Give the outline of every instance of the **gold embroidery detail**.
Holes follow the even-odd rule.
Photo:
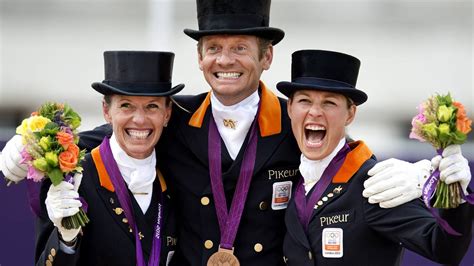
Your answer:
[[[223,123],[225,127],[233,129],[237,128],[236,127],[236,125],[238,121],[237,121],[230,119],[223,119]]]

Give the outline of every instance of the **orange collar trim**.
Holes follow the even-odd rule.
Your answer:
[[[348,153],[342,166],[334,177],[331,183],[347,183],[366,161],[371,157],[373,153],[363,141],[356,141],[348,144],[352,150]]]
[[[281,131],[281,108],[278,97],[270,90],[266,86],[262,81],[260,81],[261,95],[261,100],[260,113],[258,119],[259,127],[262,138],[263,137],[279,134]],[[196,111],[191,118],[188,123],[189,125],[194,127],[201,128],[205,115],[206,111],[210,104],[210,100],[211,92],[209,92],[200,107]]]
[[[95,147],[91,152],[92,157],[99,176],[100,185],[111,192],[115,192],[115,190],[106,169],[100,154],[99,147]],[[157,174],[159,178],[160,184],[163,192],[167,190],[167,186],[163,176],[160,170],[158,168],[157,170]]]

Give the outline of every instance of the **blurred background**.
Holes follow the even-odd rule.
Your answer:
[[[472,120],[474,112],[473,2],[469,0],[319,0],[273,0],[270,25],[284,30],[286,35],[282,42],[275,46],[272,68],[263,74],[263,81],[272,89],[278,81],[290,80],[291,52],[301,49],[318,49],[333,50],[354,55],[362,61],[357,87],[369,94],[369,100],[358,109],[357,119],[349,131],[352,138],[365,140],[380,160],[392,157],[413,161],[432,157],[436,151],[428,144],[408,139],[412,117],[417,114],[416,106],[432,94],[451,92],[452,96],[464,104]],[[82,131],[104,123],[101,113],[101,96],[90,87],[91,82],[104,80],[102,51],[109,50],[159,50],[176,52],[172,83],[185,83],[186,87],[180,94],[194,94],[210,90],[197,65],[196,42],[183,33],[184,28],[197,29],[195,0],[0,0],[0,148],[13,136],[16,126],[32,111],[45,101],[67,102],[83,116]],[[6,188],[5,183],[0,181],[0,254],[0,265],[33,265],[34,239],[34,225],[26,200],[25,183]],[[463,152],[474,170],[474,134],[470,133],[468,144],[463,145]],[[402,265],[438,265],[408,253]],[[462,265],[474,265],[474,250],[471,243],[471,248]]]

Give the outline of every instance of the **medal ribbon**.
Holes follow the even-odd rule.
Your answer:
[[[138,229],[135,220],[131,199],[126,185],[114,158],[110,147],[109,138],[105,137],[99,148],[100,154],[107,172],[109,175],[120,204],[124,211],[125,216],[128,220],[129,224],[133,231],[135,236],[137,266],[146,266],[143,256],[141,241],[138,234]],[[160,198],[154,236],[153,235],[152,249],[148,264],[150,266],[159,265],[161,249],[161,237],[162,215],[162,210],[163,194],[160,189]]]
[[[308,199],[306,198],[304,186],[303,182],[303,178],[301,178],[297,186],[295,193],[295,201],[299,220],[303,226],[305,231],[307,232],[310,219],[313,212],[315,204],[321,197],[323,193],[327,188],[338,171],[342,165],[346,156],[350,152],[350,148],[346,142],[343,147],[336,155],[331,161],[323,173],[320,180],[316,184]]]
[[[230,208],[230,212],[228,212],[222,177],[221,160],[221,138],[211,112],[208,139],[208,155],[212,190],[221,236],[220,247],[227,249],[232,250],[235,239],[240,222],[253,173],[256,157],[257,137],[256,118],[250,128],[250,134],[241,167],[239,177]]]

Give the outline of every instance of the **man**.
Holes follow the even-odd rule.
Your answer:
[[[165,146],[157,149],[168,153],[160,153],[157,161],[163,163],[159,167],[169,179],[168,183],[176,198],[178,227],[178,246],[171,265],[206,265],[211,257],[211,263],[217,260],[232,262],[237,258],[242,265],[284,265],[282,246],[285,229],[283,218],[300,162],[299,150],[291,132],[285,100],[277,98],[260,80],[261,73],[271,66],[274,46],[284,37],[284,31],[269,26],[270,0],[243,0],[239,1],[197,0],[199,30],[184,30],[187,35],[198,41],[199,66],[212,90],[206,94],[174,98],[185,110],[174,108],[170,123],[159,144]],[[422,176],[423,171],[411,164],[399,161],[382,164],[380,174],[393,173],[392,179],[399,182],[391,182],[392,186],[386,186],[380,179],[376,179],[369,194],[375,197],[374,202],[392,201],[389,207],[407,202],[417,197],[418,176]],[[96,147],[107,133],[107,127],[92,134],[85,132],[81,137],[82,146],[88,148]],[[402,191],[409,192],[409,198],[403,193],[393,193],[393,189],[408,183]]]

